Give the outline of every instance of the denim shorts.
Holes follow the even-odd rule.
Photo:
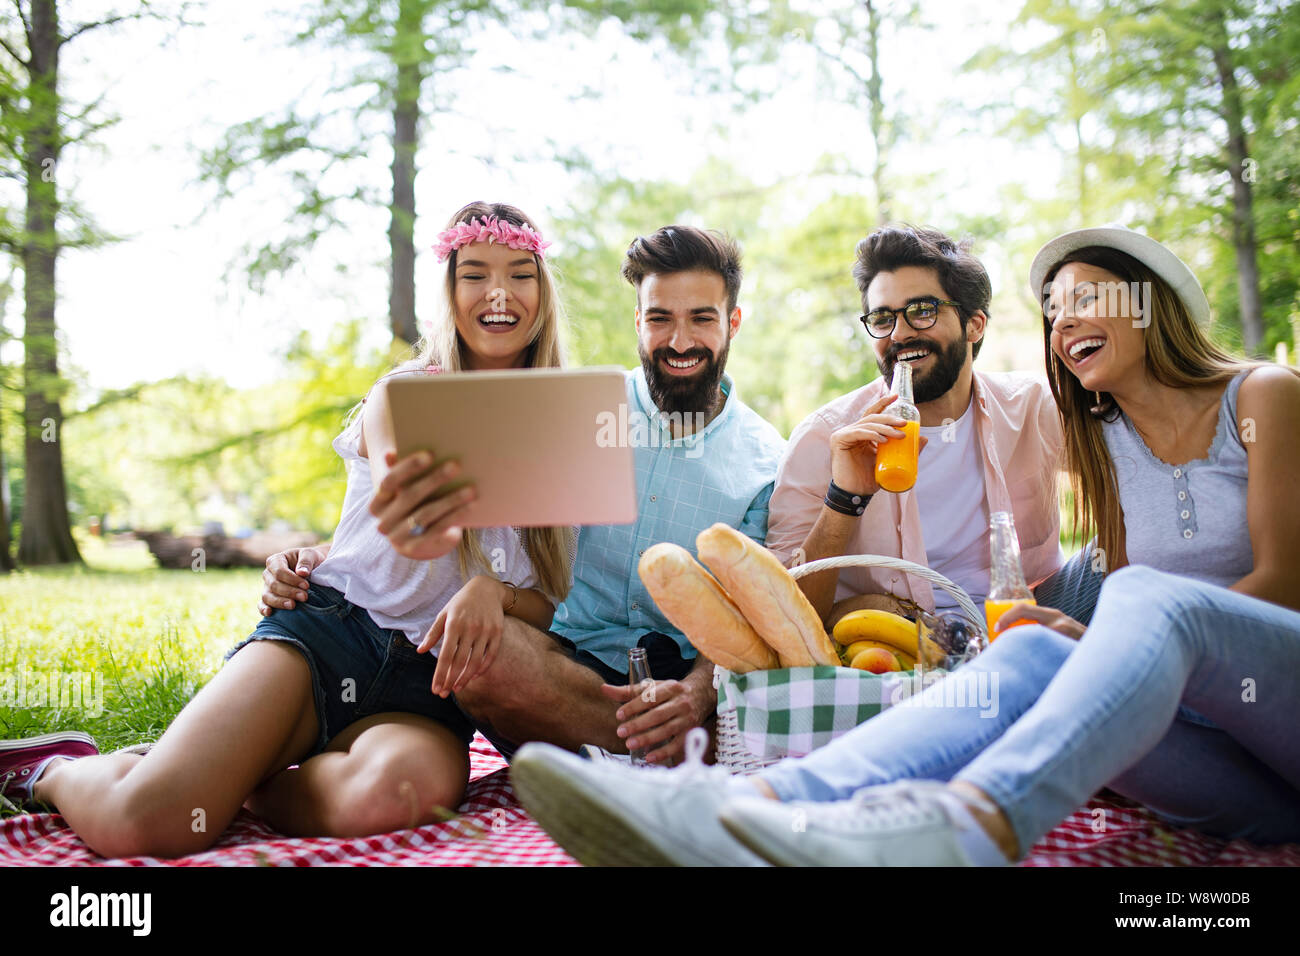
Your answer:
[[[306,601],[289,610],[277,609],[260,621],[251,635],[224,655],[227,660],[250,642],[262,640],[282,641],[300,650],[310,667],[320,733],[310,757],[323,751],[330,740],[356,720],[378,713],[398,711],[423,715],[449,728],[468,745],[475,730],[450,697],[441,699],[430,691],[437,661],[432,654],[419,654],[408,638],[399,631],[379,627],[365,610],[349,602],[340,591],[320,584],[311,584]]]

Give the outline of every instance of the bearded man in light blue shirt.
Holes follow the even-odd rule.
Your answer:
[[[716,704],[711,665],[660,612],[636,574],[639,557],[652,544],[669,540],[695,552],[695,535],[716,522],[727,523],[762,543],[766,537],[769,499],[785,442],[773,427],[742,402],[724,369],[731,339],[740,331],[740,253],[735,242],[717,233],[674,224],[632,242],[621,272],[637,291],[636,325],[641,368],[627,373],[627,407],[611,427],[635,448],[639,518],[631,525],[583,527],[579,535],[572,590],[557,611],[550,634],[507,616],[500,651],[490,667],[456,694],[459,705],[507,758],[524,741],[539,740],[576,750],[581,744],[594,744],[616,753],[644,749],[650,763],[671,764],[681,760],[687,730],[711,722]],[[643,694],[627,686],[627,651],[636,645],[647,649],[654,694]]]

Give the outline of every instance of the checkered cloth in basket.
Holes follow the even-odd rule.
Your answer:
[[[725,672],[719,684],[719,709],[734,709],[738,729],[751,753],[766,758],[806,755],[910,695],[913,672],[879,675],[844,667],[819,666],[757,671],[744,674]]]

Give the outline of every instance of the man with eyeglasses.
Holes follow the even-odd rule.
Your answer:
[[[1070,611],[1086,623],[1102,576],[1089,574],[1086,560],[1075,560],[1067,574],[1060,570],[1058,474],[1062,437],[1056,406],[1045,380],[1021,373],[977,373],[972,368],[987,328],[991,286],[986,270],[968,247],[935,230],[893,224],[876,230],[859,243],[853,271],[866,313],[860,319],[870,335],[881,377],[815,411],[793,431],[772,497],[767,545],[789,565],[827,557],[862,553],[900,557],[939,572],[962,587],[979,606],[989,590],[989,515],[997,510],[1013,513],[1027,583],[1039,586],[1040,603]],[[900,612],[899,598],[939,612],[956,608],[951,596],[921,579],[894,570],[851,568],[803,577],[799,584],[829,628],[847,612],[867,606]],[[874,475],[877,444],[901,434],[901,419],[886,412],[895,365],[902,360],[911,363],[922,445],[915,488],[897,495],[879,490]]]

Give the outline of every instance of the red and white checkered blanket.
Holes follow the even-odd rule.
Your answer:
[[[21,815],[0,821],[0,866],[91,865],[136,866],[307,866],[330,865],[363,866],[413,865],[498,866],[571,866],[577,863],[548,837],[515,800],[502,757],[479,735],[472,745],[472,780],[458,817],[446,822],[374,837],[351,839],[307,839],[282,837],[244,810],[211,850],[177,860],[146,858],[105,860],[88,849],[57,815]],[[1300,866],[1300,844],[1263,848],[1239,840],[1228,843],[1187,830],[1169,830],[1135,804],[1098,797],[1076,812],[1037,844],[1023,866],[1231,866],[1254,865]]]

